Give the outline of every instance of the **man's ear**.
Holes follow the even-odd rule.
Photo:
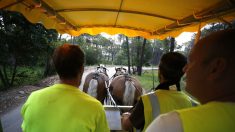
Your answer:
[[[208,78],[209,76],[209,80],[216,80],[218,78],[222,77],[225,70],[226,70],[227,66],[227,60],[225,58],[219,57],[220,58],[216,58],[211,61],[209,65],[208,71],[209,75]]]

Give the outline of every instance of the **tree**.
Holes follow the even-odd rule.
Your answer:
[[[235,28],[235,21],[232,21],[229,25],[226,23],[212,23],[207,25],[203,28],[201,30],[201,34],[200,39],[205,37],[212,33],[220,30],[224,30],[230,28]],[[191,40],[183,44],[185,47],[184,51],[182,52],[187,56],[188,56],[190,51],[192,48],[195,42],[194,43],[196,36],[196,34],[194,34],[191,39]]]
[[[129,46],[128,37],[126,35],[126,41],[127,53],[128,67],[128,72],[130,75],[130,51]]]
[[[172,37],[170,39],[170,52],[173,52],[175,48],[175,39],[176,38]]]
[[[0,79],[3,84],[5,89],[13,85],[16,76],[24,73],[18,73],[17,68],[20,66],[34,66],[42,57],[47,50],[49,42],[51,42],[55,39],[57,39],[57,31],[47,30],[40,24],[33,24],[28,21],[19,13],[7,11],[0,10],[0,36],[1,34],[0,41]]]
[[[74,38],[74,43],[80,45],[80,46],[83,50],[85,52],[86,58],[86,64],[89,65],[96,65],[100,63],[106,63],[104,64],[110,63],[112,62],[115,55],[116,55],[118,48],[119,50],[118,46],[114,45],[112,40],[106,38],[100,35],[92,36],[88,34],[84,34],[82,35]],[[111,61],[110,59],[111,57]]]
[[[146,43],[146,39],[144,37],[143,44],[141,50],[140,62],[139,65],[140,63],[139,68],[137,66],[137,71],[139,76],[141,76],[142,70],[143,61],[144,57],[144,52]]]

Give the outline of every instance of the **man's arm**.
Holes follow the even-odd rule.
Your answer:
[[[123,113],[122,116],[121,121],[122,125],[122,129],[127,131],[131,129],[133,125],[132,124],[129,118],[131,113],[127,112]]]
[[[182,123],[180,118],[177,112],[168,112],[170,113],[163,114],[159,116],[150,124],[146,130],[146,132],[157,132],[155,131],[164,132],[183,132]]]
[[[123,113],[122,118],[122,125],[124,130],[129,130],[133,128],[134,127],[138,129],[143,129],[145,121],[144,120],[144,109],[142,100],[140,97],[140,99],[135,106],[131,111],[129,114],[129,112]]]

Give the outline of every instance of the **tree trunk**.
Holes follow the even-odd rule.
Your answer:
[[[139,75],[138,73],[141,72],[140,65],[140,44],[139,46],[140,41],[140,37],[137,37],[138,42],[137,49],[137,56],[136,60],[137,66],[136,65],[137,69],[137,73]]]
[[[144,57],[144,51],[146,43],[146,39],[144,39],[141,51],[140,65],[138,72],[138,75],[141,76],[142,70],[143,61]]]
[[[49,46],[47,46],[46,57],[46,62],[44,70],[44,72],[43,76],[46,77],[49,75],[50,64],[49,63],[50,59],[49,61]]]
[[[2,70],[0,68],[0,78],[4,86],[3,90],[6,90],[7,86],[8,88],[7,82],[4,77]]]
[[[129,46],[128,37],[126,35],[126,42],[127,50],[128,64],[128,73],[130,74],[131,73],[130,70],[130,57]]]
[[[175,38],[173,37],[171,37],[170,42],[171,42],[170,45],[170,52],[174,52],[175,44]]]
[[[3,68],[4,78],[6,82],[7,85],[5,86],[9,86],[10,84],[7,74],[6,70],[6,66],[4,64]]]
[[[42,76],[47,77],[48,76],[51,69],[50,61],[50,57],[48,55],[46,58],[46,62],[44,71],[44,75]]]
[[[0,70],[0,78],[3,84],[4,85],[3,90],[6,90],[10,85],[7,75],[6,71],[6,67],[4,64]]]
[[[114,59],[114,55],[113,44],[114,42],[112,42],[111,47],[111,56],[112,66],[113,64]]]
[[[73,42],[73,36],[71,34],[70,38],[71,36],[71,44],[75,44]]]
[[[17,70],[17,59],[14,64],[14,66],[12,76],[10,83],[10,86],[14,86],[13,85],[15,79],[15,76],[17,72],[16,68]]]
[[[61,41],[62,34],[59,34],[59,38],[58,41]]]

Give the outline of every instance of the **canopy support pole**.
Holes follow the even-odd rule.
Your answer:
[[[198,42],[201,36],[201,21],[198,26],[198,31],[196,37],[194,41],[194,45]]]

